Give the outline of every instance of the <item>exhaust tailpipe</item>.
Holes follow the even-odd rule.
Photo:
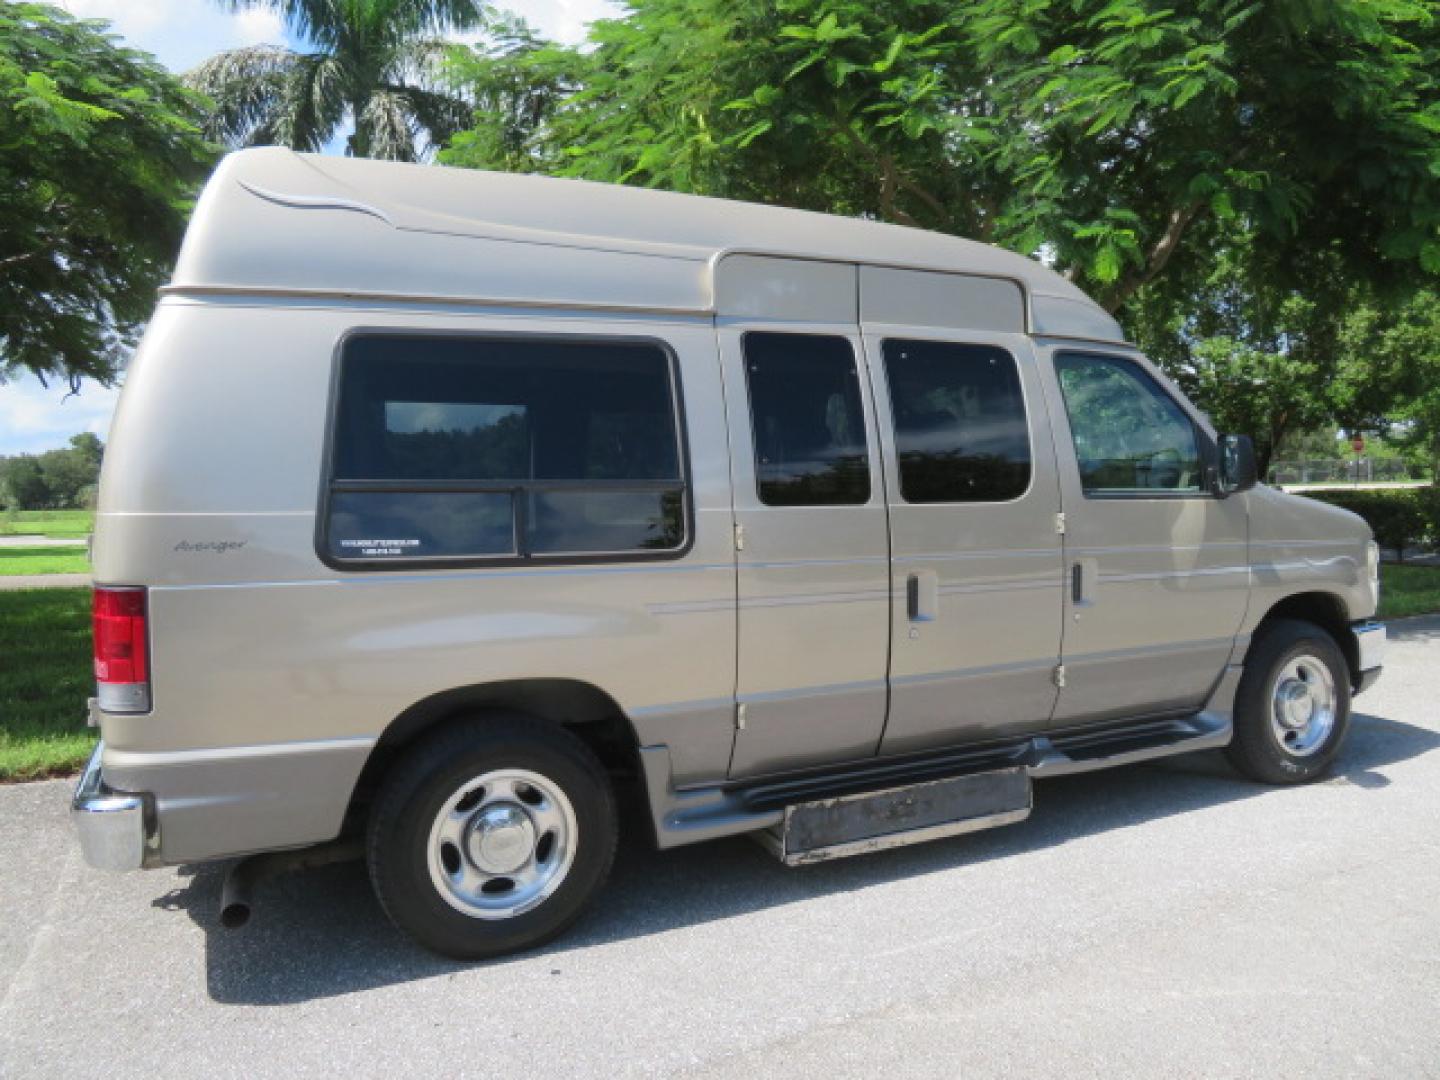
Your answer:
[[[225,929],[237,929],[247,924],[252,913],[254,891],[257,886],[273,878],[290,872],[363,858],[363,844],[358,838],[337,840],[310,847],[292,850],[260,853],[242,859],[231,867],[224,880],[221,893],[220,922]]]

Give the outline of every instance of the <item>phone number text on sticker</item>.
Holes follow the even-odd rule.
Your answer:
[[[406,549],[417,548],[421,545],[420,539],[374,539],[340,540],[341,548],[358,549],[360,554],[367,556],[400,555],[408,554]]]

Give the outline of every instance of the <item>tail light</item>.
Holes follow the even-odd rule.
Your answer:
[[[93,593],[93,650],[98,702],[101,711],[120,713],[147,712],[151,706],[148,655],[147,596],[145,588],[118,588],[96,587]]]

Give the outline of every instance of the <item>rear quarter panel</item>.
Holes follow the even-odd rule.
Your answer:
[[[727,452],[713,328],[705,321],[488,313],[466,314],[171,300],[162,303],[126,381],[102,478],[95,547],[96,581],[150,586],[154,709],[149,715],[104,718],[104,738],[117,766],[135,752],[170,752],[376,737],[406,707],[442,690],[499,679],[558,677],[590,681],[641,722],[643,740],[665,741],[667,722],[688,724],[674,764],[680,776],[724,775],[731,747],[735,657],[734,573]],[[399,327],[430,331],[585,334],[658,337],[675,350],[686,404],[695,535],[691,550],[680,559],[603,565],[348,572],[327,568],[316,554],[314,539],[335,344],[355,327]]]

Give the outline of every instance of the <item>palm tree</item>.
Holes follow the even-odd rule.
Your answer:
[[[189,84],[212,99],[215,107],[207,123],[207,135],[232,146],[276,144],[315,152],[331,141],[348,119],[354,125],[346,149],[352,155],[414,161],[418,146],[434,147],[471,120],[469,106],[444,89],[439,75],[448,33],[481,28],[486,12],[481,0],[218,0],[227,10],[268,9],[282,16],[293,35],[313,45],[308,53],[267,45],[228,50],[211,58],[185,76]]]

